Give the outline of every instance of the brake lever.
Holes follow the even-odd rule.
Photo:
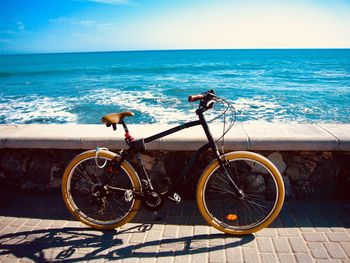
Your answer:
[[[210,100],[206,103],[206,108],[210,109],[214,107],[213,106],[216,101],[212,99]]]

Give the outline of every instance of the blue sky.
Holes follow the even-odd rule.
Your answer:
[[[238,48],[350,48],[350,1],[338,0],[279,0],[264,1],[252,0],[241,1],[227,0],[161,0],[155,1],[135,0],[0,0],[0,54],[17,53],[75,52],[84,51],[141,50],[168,49],[203,49]]]

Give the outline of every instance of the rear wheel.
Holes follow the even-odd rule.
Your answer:
[[[228,234],[243,235],[255,232],[269,225],[278,215],[282,207],[284,199],[284,186],[282,178],[277,168],[267,158],[255,153],[242,151],[229,153],[222,158],[227,164],[224,169],[220,166],[218,161],[213,161],[204,171],[198,183],[197,190],[197,204],[202,215],[207,222],[219,230]],[[244,194],[240,196],[233,191],[232,183],[233,181]]]
[[[120,226],[130,221],[136,213],[140,206],[140,201],[129,196],[134,191],[140,191],[140,182],[136,173],[129,163],[124,160],[118,173],[113,176],[105,187],[101,187],[101,183],[111,171],[108,172],[111,162],[115,157],[119,158],[116,154],[108,151],[99,151],[97,160],[99,164],[107,163],[102,169],[98,167],[95,160],[96,150],[85,152],[75,157],[67,167],[64,173],[62,181],[62,192],[65,203],[68,209],[76,219],[94,228],[101,229],[112,229]],[[125,198],[127,194],[130,198]]]

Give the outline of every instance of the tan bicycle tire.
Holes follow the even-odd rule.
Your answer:
[[[220,231],[228,234],[239,235],[245,235],[253,233],[258,231],[266,227],[273,222],[278,215],[281,210],[283,205],[285,192],[283,180],[278,170],[271,161],[264,157],[258,154],[252,152],[242,151],[235,152],[226,153],[224,157],[227,161],[244,158],[245,159],[250,159],[256,162],[259,162],[266,167],[266,169],[270,170],[271,174],[275,179],[276,186],[278,191],[277,196],[277,200],[273,209],[273,210],[265,220],[260,224],[252,228],[243,230],[238,230],[227,227],[224,226],[217,221],[206,208],[204,197],[204,188],[208,179],[211,175],[219,166],[219,162],[215,160],[209,164],[203,172],[198,182],[196,194],[197,204],[200,212],[203,217],[208,224],[214,227]]]
[[[91,150],[82,153],[77,156],[70,162],[65,170],[62,180],[62,186],[61,188],[64,202],[67,208],[74,217],[79,221],[93,228],[98,229],[114,229],[123,225],[129,222],[136,214],[140,207],[140,200],[134,198],[132,208],[128,214],[120,221],[114,224],[106,225],[98,224],[90,221],[81,216],[73,204],[69,197],[69,193],[67,185],[73,168],[78,164],[88,159],[95,157],[96,152],[95,150]],[[140,191],[141,187],[140,180],[132,166],[125,160],[122,164],[122,168],[127,174],[131,180],[133,187],[135,191]],[[111,160],[116,157],[119,158],[115,153],[108,151],[101,150],[98,154],[101,157],[106,158]]]

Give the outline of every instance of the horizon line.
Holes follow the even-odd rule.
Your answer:
[[[102,50],[90,51],[70,51],[62,52],[64,51],[50,52],[32,52],[4,53],[0,53],[0,56],[23,55],[39,55],[62,54],[70,54],[93,53],[101,53],[134,52],[145,52],[180,51],[219,51],[242,50],[336,50],[345,50],[350,49],[350,47],[290,47],[281,47],[275,48],[277,47],[265,48],[267,47],[263,48],[201,48],[167,49],[137,49],[131,50],[133,49],[127,50],[106,50],[100,51]]]

